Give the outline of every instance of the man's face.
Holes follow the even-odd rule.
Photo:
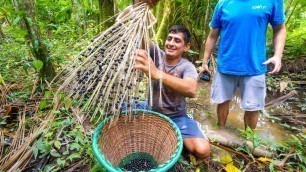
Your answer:
[[[185,44],[184,38],[184,34],[179,32],[175,33],[171,33],[171,31],[168,35],[168,36],[165,43],[165,52],[167,57],[170,58],[177,58],[181,57],[184,52],[188,51],[190,44]]]

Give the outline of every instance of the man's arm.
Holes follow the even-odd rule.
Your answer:
[[[274,74],[280,71],[281,67],[281,60],[283,55],[284,45],[285,47],[286,33],[286,28],[284,23],[282,24],[277,26],[273,26],[273,37],[274,53],[273,57],[272,57],[263,63],[265,64],[269,64],[270,63],[274,64],[274,69],[270,72],[268,73],[273,74]]]
[[[148,61],[148,55],[146,51],[142,50],[137,50],[137,55],[135,59],[137,63],[134,65],[134,69],[138,69],[142,71],[148,76],[149,74],[149,64],[150,66],[152,80],[159,80],[161,79],[163,84],[175,92],[184,96],[193,98],[196,96],[197,88],[197,80],[189,77],[185,78],[184,79],[175,77],[165,73],[157,69],[150,57]]]
[[[217,28],[212,28],[210,32],[206,42],[205,44],[205,48],[202,64],[202,69],[201,73],[205,71],[209,73],[210,73],[210,71],[208,67],[208,60],[210,59],[213,49],[214,49],[219,36],[219,29]]]

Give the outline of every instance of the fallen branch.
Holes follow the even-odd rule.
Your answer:
[[[230,138],[232,137],[228,135],[228,133],[223,134],[219,131],[208,130],[208,131],[206,134],[208,138],[214,142],[218,143],[223,146],[235,148],[238,148],[244,146],[244,143],[246,143],[246,146],[250,149],[252,154],[256,156],[264,157],[268,157],[270,158],[274,156],[276,154],[273,152],[271,152],[266,149],[266,148],[261,146],[254,149],[252,142],[248,141],[238,138]]]
[[[240,155],[249,160],[250,159],[252,158],[250,156],[234,150],[227,147],[219,144],[220,143],[214,142],[210,142],[210,144],[217,147],[227,151],[231,153],[233,153],[237,155]]]
[[[279,105],[282,101],[283,102],[296,95],[297,95],[297,91],[293,90],[291,91],[287,94],[271,101],[264,106],[266,107]]]
[[[292,156],[292,154],[295,149],[295,147],[292,147],[289,152],[285,157],[279,164],[274,164],[281,167],[283,167],[284,166],[288,158]]]
[[[84,160],[82,160],[80,161],[65,171],[67,172],[71,172],[78,171],[76,169],[83,166],[83,164]]]

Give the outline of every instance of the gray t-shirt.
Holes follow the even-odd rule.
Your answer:
[[[175,92],[169,88],[162,84],[161,92],[162,102],[161,106],[159,102],[160,96],[160,85],[159,81],[153,81],[153,105],[152,110],[172,117],[177,116],[185,115],[187,112],[187,108],[185,98],[186,97]],[[153,45],[150,50],[150,54],[151,58],[155,61],[155,65],[161,70],[165,73],[183,79],[188,77],[196,79],[198,78],[198,74],[194,65],[186,59],[182,58],[177,65],[170,66],[165,63],[165,52],[161,50],[155,45]]]

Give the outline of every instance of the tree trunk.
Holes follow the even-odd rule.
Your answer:
[[[80,16],[79,15],[79,11],[78,4],[77,0],[72,0],[72,4],[73,14],[75,15],[71,15],[75,17],[72,19],[76,21],[75,22],[79,25],[80,22],[81,24]]]
[[[155,14],[158,23],[157,26],[159,26],[162,20],[163,14],[164,4],[164,0],[161,0],[157,5],[155,11],[154,12],[154,16]]]
[[[203,57],[205,49],[205,45],[207,37],[206,34],[208,23],[208,17],[210,13],[210,0],[207,1],[206,12],[204,20],[204,25],[203,23],[204,28],[203,28],[202,45],[200,53],[200,60]]]
[[[157,31],[156,38],[154,38],[158,41],[161,41],[163,45],[164,42],[162,41],[165,39],[163,39],[167,33],[167,25],[169,18],[171,10],[170,5],[171,5],[171,1],[169,0],[164,0],[164,5],[162,19]]]
[[[0,24],[0,40],[4,39],[5,37],[5,36],[2,30],[2,21]]]
[[[33,0],[29,0],[25,1],[21,0],[17,0],[17,3],[14,5],[17,5],[17,9],[18,9],[25,12],[22,14],[22,18],[21,27],[25,27],[28,32],[28,38],[31,51],[35,59],[39,60],[43,62],[43,66],[39,73],[40,78],[44,81],[45,79],[49,81],[51,81],[54,77],[56,75],[55,70],[51,62],[49,54],[47,48],[43,42],[42,41],[40,29],[37,23],[35,13],[35,5]]]
[[[99,0],[100,19],[100,23],[104,23],[101,25],[103,26],[103,30],[105,30],[105,29],[110,27],[114,22],[116,20],[112,19],[108,19],[114,15],[114,4],[113,0]]]

